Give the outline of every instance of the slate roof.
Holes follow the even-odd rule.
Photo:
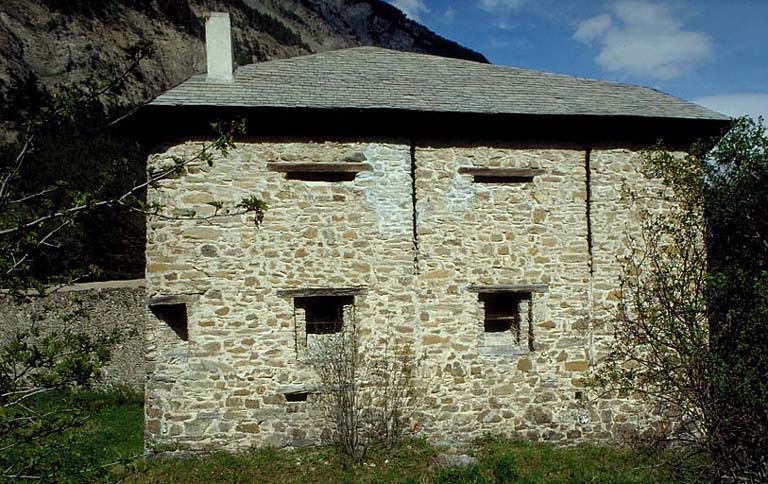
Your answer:
[[[727,116],[650,88],[448,58],[369,47],[358,47],[242,66],[236,70],[233,83],[207,83],[205,75],[196,75],[153,100],[150,106],[204,106],[339,109],[387,109],[428,112],[507,114],[620,116],[712,120],[729,120]]]

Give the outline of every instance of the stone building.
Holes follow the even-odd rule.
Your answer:
[[[193,77],[150,102],[132,119],[157,146],[149,160],[150,171],[193,156],[204,142],[210,120],[246,117],[250,136],[211,162],[191,162],[181,173],[150,188],[148,198],[163,205],[163,216],[149,218],[147,230],[147,333],[146,440],[148,448],[170,444],[192,448],[308,445],[321,440],[314,376],[301,357],[311,339],[352,325],[371,352],[388,340],[408,345],[415,356],[417,400],[412,429],[438,443],[460,443],[489,432],[564,443],[616,439],[627,426],[643,426],[643,412],[629,400],[586,401],[583,385],[609,332],[607,320],[628,232],[637,226],[637,206],[621,200],[622,185],[651,189],[658,184],[642,176],[640,150],[662,139],[672,150],[687,146],[693,139],[718,133],[729,119],[699,106],[648,88],[370,47],[353,48],[239,67],[233,74],[227,16],[214,15],[208,20],[209,73]],[[259,227],[251,214],[223,215],[248,196],[256,196],[270,205]]]

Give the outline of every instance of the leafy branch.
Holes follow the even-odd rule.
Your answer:
[[[768,202],[768,137],[762,124],[745,118],[734,121],[730,131],[716,143],[697,143],[682,158],[659,147],[646,153],[645,175],[660,180],[665,188],[652,196],[664,210],[640,210],[641,226],[638,235],[629,237],[630,254],[622,261],[621,290],[613,321],[614,335],[597,376],[605,391],[642,398],[659,421],[653,445],[684,444],[690,456],[705,456],[703,460],[682,462],[684,468],[692,466],[697,479],[705,478],[718,482],[761,482],[768,478],[768,465],[764,457],[768,451],[768,381],[765,377],[768,372],[768,226],[764,212]],[[641,200],[631,192],[631,200]]]
[[[98,183],[78,183],[76,167],[78,159],[57,160],[53,168],[66,167],[62,176],[49,183],[34,183],[53,176],[39,173],[38,157],[58,158],[57,146],[46,146],[43,141],[63,125],[76,125],[81,114],[120,90],[131,74],[152,51],[144,44],[130,51],[128,66],[105,80],[64,88],[25,125],[22,137],[15,147],[5,147],[0,155],[0,290],[4,299],[27,300],[35,288],[38,295],[48,295],[64,285],[96,272],[96,268],[74,270],[59,279],[36,273],[33,265],[49,254],[59,256],[67,250],[70,234],[82,229],[90,217],[97,213],[115,214],[131,212],[139,214],[161,216],[162,205],[145,201],[146,190],[166,179],[181,175],[192,164],[213,165],[217,156],[226,156],[235,146],[235,138],[245,132],[245,122],[213,123],[215,139],[204,143],[190,156],[173,158],[171,166],[147,173],[142,180],[126,183],[126,161],[120,158],[107,158],[96,173]],[[99,379],[101,370],[110,361],[111,349],[126,335],[119,330],[105,332],[95,331],[84,306],[73,312],[60,316],[43,311],[0,337],[0,478],[60,481],[67,472],[74,479],[85,479],[101,469],[84,462],[76,465],[58,460],[60,450],[72,444],[72,431],[82,426],[89,412],[74,402],[53,408],[50,399],[87,388]],[[256,226],[263,220],[267,205],[252,195],[234,206],[232,213],[216,202],[213,216],[253,213]],[[49,327],[42,327],[40,321],[54,319]],[[45,148],[52,148],[57,153],[45,153]]]

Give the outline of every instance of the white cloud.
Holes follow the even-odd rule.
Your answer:
[[[703,33],[685,30],[680,22],[674,18],[674,12],[666,5],[639,0],[619,1],[610,7],[610,11],[583,21],[579,23],[573,38],[584,43],[597,43],[601,49],[595,61],[606,71],[626,73],[643,77],[659,79],[669,79],[677,77],[695,68],[710,57],[712,50],[712,42],[709,36]]]
[[[401,10],[406,16],[415,21],[420,21],[420,14],[423,13],[429,12],[429,9],[425,5],[423,0],[388,0],[389,3]]]
[[[757,119],[758,116],[763,116],[764,120],[768,123],[768,93],[734,93],[702,97],[692,101],[696,103],[721,113],[735,117],[747,115]]]
[[[478,0],[480,7],[490,12],[495,13],[513,10],[519,8],[524,2],[524,0]]]
[[[584,21],[580,23],[574,36],[578,41],[587,42],[591,41],[607,32],[612,27],[612,17],[608,14],[602,14]]]

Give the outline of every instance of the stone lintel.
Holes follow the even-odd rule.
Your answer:
[[[147,306],[150,308],[161,306],[165,306],[185,304],[189,303],[189,297],[182,295],[160,295],[154,296],[148,298],[147,302]]]
[[[332,172],[355,173],[365,171],[372,171],[371,165],[367,163],[349,162],[341,162],[337,163],[268,163],[268,171],[288,173],[299,172],[322,173]]]
[[[467,292],[480,293],[493,293],[512,292],[525,293],[532,292],[542,293],[548,291],[548,286],[545,284],[533,284],[531,285],[490,285],[482,286],[476,285],[467,287]]]
[[[367,292],[367,288],[363,287],[346,287],[342,288],[304,288],[281,290],[276,291],[279,297],[304,297],[327,296],[352,296],[365,294]]]
[[[202,412],[198,413],[197,418],[200,419],[219,419],[222,417],[222,413],[218,411],[212,411],[210,412]]]
[[[481,356],[508,356],[513,357],[526,355],[530,353],[527,349],[515,344],[511,344],[501,345],[498,344],[494,345],[484,345],[479,348]]]

